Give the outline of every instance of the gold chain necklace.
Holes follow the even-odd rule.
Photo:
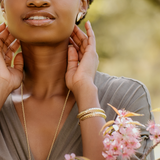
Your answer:
[[[28,154],[29,160],[31,160],[31,155],[29,143],[27,128],[26,121],[24,106],[23,99],[23,85],[21,82],[21,91],[22,105],[22,110],[23,116],[24,126],[26,137],[27,142]],[[52,149],[57,135],[60,125],[64,112],[66,105],[70,92],[70,90],[69,90],[64,103],[60,117],[56,130],[52,143],[50,149],[49,153],[47,157],[47,160],[49,160]]]

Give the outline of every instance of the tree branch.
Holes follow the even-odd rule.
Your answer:
[[[148,154],[159,144],[160,144],[160,141],[156,143],[156,144],[149,148],[149,149],[143,156],[141,160],[145,160]],[[158,160],[160,160],[159,158]]]

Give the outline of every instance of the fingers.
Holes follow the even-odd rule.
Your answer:
[[[17,40],[15,40],[10,44],[9,48],[12,52],[16,52],[20,46],[20,41],[16,39]]]
[[[75,47],[78,52],[80,48],[79,47],[70,36],[69,40],[70,44],[71,44]]]
[[[0,55],[0,70],[5,66],[6,66],[4,59],[4,56],[1,52]]]
[[[7,29],[5,28],[4,30],[0,32],[0,51],[3,55],[3,58],[5,56],[5,52],[3,50],[4,45],[5,41],[7,38],[9,33]]]
[[[2,48],[3,48],[5,40],[7,39],[9,31],[8,33],[8,30],[6,28],[5,22],[4,24],[3,22],[0,26],[0,53],[1,51],[0,56],[0,65],[1,67],[5,66],[4,57],[5,59],[5,53],[4,53]]]
[[[10,33],[5,42],[5,43],[7,47],[12,43],[15,39]]]
[[[91,45],[96,46],[95,36],[90,23],[88,20],[85,25],[86,31],[87,31],[88,39],[88,44]]]
[[[14,62],[14,68],[22,72],[23,70],[24,63],[23,60],[22,52],[18,53],[15,57]]]
[[[7,28],[6,28],[0,32],[0,39],[4,44],[9,34],[9,32]]]
[[[17,42],[14,42],[15,38],[9,33],[8,29],[4,23],[3,22],[0,26],[0,51],[2,55],[5,60],[7,66],[9,65],[12,59],[14,52],[18,49],[19,45]]]
[[[9,33],[8,29],[5,24],[1,24],[0,27],[0,40],[6,45],[2,45],[2,43],[0,43],[0,47],[5,47],[3,48],[5,52],[6,50],[6,48],[16,39]]]
[[[6,55],[4,61],[5,59],[5,63],[7,67],[11,66],[11,63],[12,59],[7,56]]]
[[[8,68],[9,65],[10,67],[11,65],[11,64],[14,54],[18,49],[20,45],[20,44],[19,40],[14,40],[9,46],[7,49],[5,56],[4,60],[5,58],[5,62]]]
[[[6,55],[8,58],[12,59],[14,54],[18,49],[20,47],[20,43],[19,40],[14,40],[9,46],[7,50]]]
[[[8,49],[8,48],[15,39],[10,33],[4,43],[3,48],[3,52],[6,53]]]
[[[75,25],[74,29],[71,35],[71,36],[78,46],[81,46],[81,43],[84,41],[82,40],[88,39],[87,35],[76,25]]]
[[[2,32],[6,27],[5,23],[3,22],[4,23],[0,24],[0,32]]]
[[[90,21],[86,22],[85,26],[87,34],[87,35],[77,26],[75,25],[74,29],[71,35],[71,37],[74,42],[74,44],[72,41],[72,43],[75,47],[77,50],[76,44],[79,48],[79,52],[80,50],[82,54],[84,54],[86,49],[88,45],[90,45],[95,48],[94,49],[96,48],[96,42],[94,33],[91,26],[90,22],[88,22]]]
[[[72,44],[76,50],[78,54],[78,61],[82,61],[81,60],[83,56],[83,55],[79,47],[78,46],[70,36],[70,40],[69,38],[70,42],[70,44]]]
[[[69,70],[73,69],[73,70],[77,68],[78,66],[78,54],[75,48],[71,45],[70,45],[68,49],[68,65],[67,70]]]
[[[74,29],[71,35],[71,37],[76,44],[80,49],[83,54],[84,54],[85,50],[85,49],[87,46],[87,40],[88,38],[84,32],[80,30],[78,26],[75,25]]]

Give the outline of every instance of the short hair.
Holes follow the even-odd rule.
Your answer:
[[[91,4],[93,1],[94,0],[89,0],[89,4]]]

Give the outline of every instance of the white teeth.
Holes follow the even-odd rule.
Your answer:
[[[50,19],[49,17],[39,16],[32,16],[27,19],[33,20],[37,20]]]

